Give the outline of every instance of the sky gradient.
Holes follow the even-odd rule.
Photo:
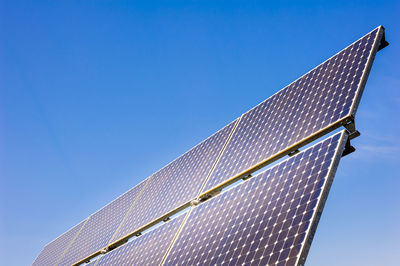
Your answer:
[[[307,260],[307,265],[396,265],[400,259],[400,154],[400,5],[398,1],[303,1],[299,4],[289,2],[233,1],[153,1],[147,4],[129,1],[0,1],[0,265],[30,265],[46,244],[225,125],[377,26],[384,25],[389,46],[377,54],[357,115],[357,127],[362,135],[352,142],[358,151],[342,159]]]

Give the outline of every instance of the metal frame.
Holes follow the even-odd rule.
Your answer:
[[[319,197],[317,206],[315,210],[311,219],[311,222],[301,246],[302,247],[297,260],[296,265],[303,266],[307,257],[314,236],[324,207],[335,175],[338,166],[347,142],[349,138],[348,132],[344,130],[341,137],[339,146],[336,151],[329,169],[328,175],[323,186],[322,191]]]
[[[88,221],[89,221],[90,217],[90,215],[85,221],[81,228],[79,230],[73,238],[61,256],[58,260],[56,264],[57,265],[59,264],[61,260],[67,252],[71,246],[82,230],[85,226]]]
[[[360,81],[359,86],[356,92],[355,98],[349,112],[350,115],[355,116],[355,114],[359,105],[363,91],[365,87],[371,68],[377,52],[387,46],[388,44],[385,39],[384,34],[385,30],[383,26],[379,26],[377,34],[367,62],[366,67]]]

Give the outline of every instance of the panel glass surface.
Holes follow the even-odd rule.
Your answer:
[[[240,175],[273,157],[288,148],[305,140],[315,134],[350,116],[355,109],[360,96],[357,91],[361,92],[364,84],[363,74],[368,71],[376,52],[376,47],[375,43],[379,43],[377,36],[381,36],[382,28],[377,28],[286,87],[243,115],[228,145],[206,185],[203,193],[230,179]]]
[[[312,235],[308,233],[311,227],[315,228],[317,224],[316,213],[321,212],[347,137],[342,131],[273,167],[194,208],[190,214],[183,228],[165,261],[165,265],[297,265],[300,255],[305,256],[302,252],[311,241]]]
[[[160,170],[150,177],[144,191],[139,198],[114,238],[115,241],[152,221],[195,198],[200,191],[202,186],[216,161],[229,136],[234,128],[236,120],[231,123]]]
[[[82,222],[72,228],[51,242],[45,246],[32,265],[34,266],[51,265],[56,265],[58,261],[64,253],[79,231],[82,227],[86,221],[82,221]]]
[[[166,254],[167,250],[183,221],[186,214],[183,214],[147,233],[108,253],[100,258],[96,266],[114,265],[118,266],[143,265],[159,265]]]
[[[133,188],[110,203],[89,217],[87,222],[75,240],[62,258],[59,265],[71,265],[81,260],[106,247],[127,213],[141,192],[145,185],[145,181],[144,181]]]

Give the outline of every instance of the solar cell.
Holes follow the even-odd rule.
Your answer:
[[[32,266],[51,265],[56,265],[59,260],[72,242],[73,240],[81,229],[84,224],[85,224],[86,220],[81,222],[51,242],[45,246],[32,265]]]
[[[136,204],[129,213],[115,236],[113,240],[117,241],[158,218],[182,205],[187,204],[198,195],[205,180],[210,172],[228,139],[236,124],[237,120],[231,123],[210,137],[151,176],[148,180],[145,190],[138,199]]]
[[[146,181],[142,182],[110,203],[89,217],[88,221],[60,261],[59,265],[71,265],[79,261],[97,253],[106,247],[109,242],[124,218],[145,186]]]
[[[165,265],[293,265],[303,264],[316,227],[332,181],[347,139],[347,134],[343,131],[322,141],[273,167],[196,207],[191,212],[180,233],[165,260]]]
[[[125,265],[160,265],[161,262],[166,253],[168,248],[182,223],[186,214],[183,214],[153,230],[114,250],[99,258],[98,263],[92,265],[100,266],[107,265],[116,265],[120,266]]]
[[[231,180],[242,178],[250,172],[256,170],[323,135],[352,120],[354,115],[371,66],[383,34],[383,27],[378,27],[360,39],[312,70],[243,115],[236,129],[214,171],[210,177],[203,191],[203,196],[217,187],[226,184]]]

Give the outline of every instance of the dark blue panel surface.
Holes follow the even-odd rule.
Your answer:
[[[237,120],[231,123],[213,135],[154,174],[149,178],[145,189],[132,210],[128,215],[114,239],[117,240],[123,237],[144,225],[189,201],[195,198],[199,194],[200,190],[217,159],[221,151],[233,129]]]
[[[312,237],[310,230],[312,224],[317,222],[316,213],[320,212],[329,190],[332,179],[343,150],[347,135],[342,131],[254,177],[194,208],[166,259],[165,265],[297,265],[300,259],[300,253],[304,258]]]
[[[263,163],[294,145],[296,145],[329,128],[333,128],[339,123],[348,119],[353,115],[358,102],[382,34],[383,28],[379,27],[357,41],[306,74],[243,115],[228,145],[206,185],[203,193],[230,179],[241,175]]]
[[[45,246],[32,265],[33,266],[52,265],[56,265],[59,260],[77,235],[86,221],[86,220],[80,223],[69,230]]]
[[[183,214],[151,231],[144,234],[144,235],[134,239],[130,242],[108,253],[100,258],[96,266],[111,265],[120,266],[127,265],[125,266],[136,265],[159,265],[166,254],[167,250],[183,221],[186,214]]]
[[[116,199],[89,217],[87,222],[70,247],[60,261],[59,265],[71,265],[97,252],[106,247],[109,242],[124,218],[145,186],[146,181],[144,181]]]

